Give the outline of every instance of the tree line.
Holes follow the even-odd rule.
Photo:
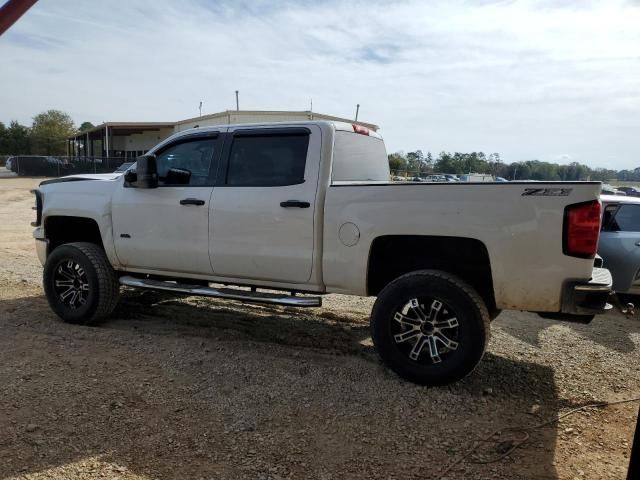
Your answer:
[[[598,181],[619,180],[640,181],[640,167],[633,170],[624,170],[618,171],[610,169],[598,168],[593,169],[578,162],[574,162],[567,164],[560,164],[536,160],[529,160],[520,162],[504,163],[501,158],[499,153],[486,154],[482,152],[460,153],[440,152],[436,158],[429,152],[425,155],[420,149],[413,152],[396,152],[388,155],[389,163],[392,174],[407,176],[422,176],[434,173],[463,174],[473,173],[488,174],[510,180],[534,180],[557,181],[593,180]]]
[[[76,128],[72,119],[67,113],[57,110],[48,110],[35,116],[31,126],[22,125],[17,121],[11,121],[8,127],[0,121],[0,155],[26,155],[30,154],[45,155],[67,155],[67,138],[79,132],[93,128],[93,124],[86,122],[81,124],[80,128]]]

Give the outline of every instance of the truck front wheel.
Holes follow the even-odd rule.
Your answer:
[[[116,273],[109,262],[102,248],[92,243],[79,242],[66,244],[57,247],[48,257],[44,267],[43,284],[46,296],[53,311],[65,322],[79,324],[86,324],[93,323],[106,317],[114,310],[119,298],[119,283]]]
[[[373,342],[383,362],[404,379],[423,385],[443,385],[459,380],[471,372],[481,360],[488,342],[490,318],[486,305],[474,289],[461,279],[445,272],[433,270],[422,270],[403,275],[390,283],[381,291],[374,305],[371,318],[371,329]]]

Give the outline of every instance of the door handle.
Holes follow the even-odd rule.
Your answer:
[[[280,203],[280,206],[284,208],[309,208],[311,203],[302,201],[294,200],[287,200],[289,201],[284,201]]]
[[[638,242],[635,242],[635,246],[636,246],[640,247],[640,241],[636,241]]]
[[[201,206],[205,204],[205,201],[200,199],[190,198],[186,198],[188,199],[183,199],[179,201],[180,205],[192,205]]]

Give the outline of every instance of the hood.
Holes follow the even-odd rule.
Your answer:
[[[109,180],[114,180],[121,176],[124,172],[117,172],[119,173],[95,174],[80,174],[67,176],[43,181],[38,185],[42,186],[58,183],[69,182],[83,181],[102,180],[102,181]]]

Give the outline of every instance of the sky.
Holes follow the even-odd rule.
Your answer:
[[[51,108],[67,111],[78,125],[84,121],[174,121],[197,116],[199,102],[203,101],[203,114],[235,108],[235,90],[239,90],[241,110],[308,110],[312,98],[315,112],[351,118],[360,103],[360,120],[380,125],[389,152],[414,150],[500,153],[505,163],[534,159],[564,163],[576,161],[595,167],[619,169],[640,167],[640,0],[491,1],[487,0],[448,1],[216,0],[41,0],[0,38],[0,122],[16,120],[29,126],[35,114]]]

